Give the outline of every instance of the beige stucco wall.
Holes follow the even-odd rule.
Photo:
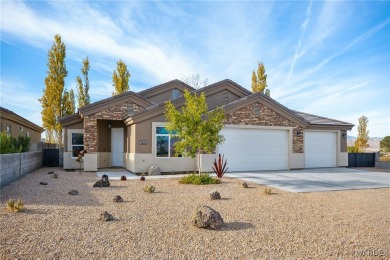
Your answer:
[[[41,141],[41,133],[28,127],[23,124],[18,123],[7,119],[1,118],[1,122],[0,127],[1,127],[0,132],[5,132],[8,126],[12,127],[11,128],[11,136],[16,138],[20,135],[25,137],[28,131],[30,138],[30,143],[37,143]],[[20,130],[21,125],[23,127],[23,131]]]
[[[63,155],[63,168],[66,169],[79,169],[80,167],[80,165],[77,161],[76,163],[76,158],[72,158],[72,152],[67,152],[65,151]],[[84,169],[84,164],[82,161],[82,169]]]
[[[161,172],[184,171],[194,171],[196,168],[196,164],[195,160],[190,157],[162,158],[156,158],[153,154],[131,153],[127,153],[125,156],[126,165],[126,169],[133,172],[142,173],[147,173],[150,166],[158,166]]]

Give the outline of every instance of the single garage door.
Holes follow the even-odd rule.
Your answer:
[[[241,128],[225,128],[220,131],[226,141],[218,147],[218,152],[224,155],[227,160],[228,171],[247,171],[270,170],[283,170],[287,169],[287,142],[287,131],[283,130],[265,130]]]
[[[328,167],[337,167],[336,160],[336,150],[337,152],[336,146],[337,142],[336,141],[336,132],[308,132],[310,131],[304,133],[304,140],[305,146],[304,144],[305,162],[305,168]]]

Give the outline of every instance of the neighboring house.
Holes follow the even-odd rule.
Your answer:
[[[84,159],[84,170],[91,171],[106,167],[123,167],[134,172],[147,172],[151,165],[160,167],[162,172],[181,171],[196,171],[196,160],[188,157],[175,157],[173,150],[175,138],[171,138],[165,129],[166,121],[164,114],[165,101],[170,100],[178,108],[184,105],[184,88],[199,93],[204,92],[210,110],[222,105],[226,115],[224,128],[220,132],[227,140],[216,148],[216,153],[224,154],[228,161],[229,171],[282,170],[300,168],[348,166],[348,161],[346,131],[352,128],[353,124],[290,110],[264,94],[251,92],[230,80],[224,80],[198,90],[196,90],[177,79],[137,93],[131,91],[99,101],[81,108],[78,113],[59,119],[66,132],[65,137],[64,168],[68,169],[80,167],[75,161],[76,154],[72,151],[84,149],[88,151]],[[202,158],[202,169],[208,171],[216,154],[204,154]]]
[[[41,141],[41,133],[45,131],[43,128],[33,123],[13,112],[0,106],[0,117],[1,121],[0,128],[1,132],[5,132],[13,137],[18,138],[19,135],[30,137],[30,144],[33,146]]]

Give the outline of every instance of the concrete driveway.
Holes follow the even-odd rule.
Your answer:
[[[319,169],[308,169],[285,171],[248,172],[226,173],[225,176],[237,178],[242,180],[264,185],[292,192],[307,192],[330,191],[342,190],[359,189],[386,188],[390,188],[390,173],[376,172],[343,168],[321,168]]]

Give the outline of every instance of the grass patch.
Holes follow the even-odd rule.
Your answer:
[[[208,174],[204,173],[200,174],[190,174],[184,177],[179,180],[179,183],[184,184],[205,185],[212,184],[220,184],[221,182],[220,180],[212,177]]]

